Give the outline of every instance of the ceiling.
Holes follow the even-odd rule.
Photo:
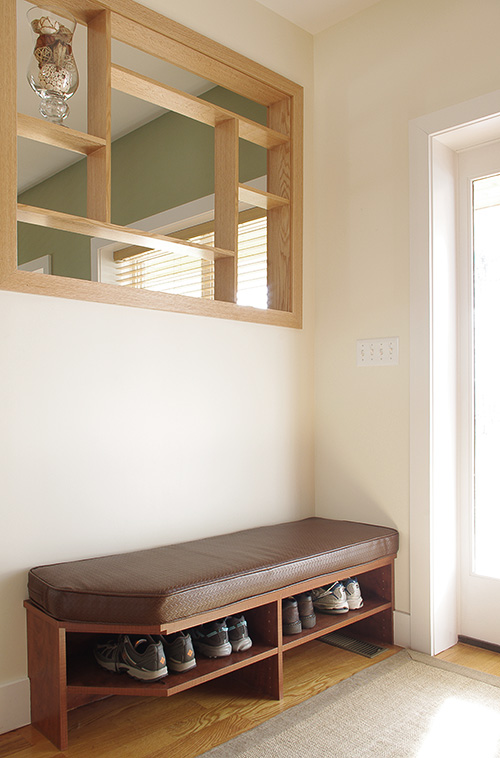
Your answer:
[[[381,0],[256,0],[261,4],[305,30],[312,34],[318,33],[376,3]]]

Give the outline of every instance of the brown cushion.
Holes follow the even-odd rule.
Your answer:
[[[230,534],[145,550],[37,567],[30,570],[28,584],[30,599],[54,618],[67,621],[137,624],[161,624],[181,619],[324,574],[357,566],[398,552],[398,533],[394,529],[346,521],[309,518],[304,520],[250,529]]]

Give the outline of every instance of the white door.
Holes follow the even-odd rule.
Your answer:
[[[461,573],[459,635],[500,645],[500,142],[464,151],[459,157],[460,193],[460,239],[461,243],[459,272],[460,336],[459,354],[460,358],[459,395],[460,399],[459,467],[461,502]]]

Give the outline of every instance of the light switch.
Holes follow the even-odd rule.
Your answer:
[[[399,337],[389,337],[387,338],[378,338],[357,340],[357,367],[399,365]]]

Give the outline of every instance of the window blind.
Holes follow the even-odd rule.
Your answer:
[[[118,284],[126,286],[210,299],[214,299],[214,267],[213,263],[174,253],[166,253],[158,251],[148,251],[116,262]],[[267,221],[266,216],[240,223],[238,227],[238,260],[237,273],[238,279],[237,304],[263,308],[267,308]],[[188,237],[190,241],[209,246],[214,246],[214,231],[205,234]]]

